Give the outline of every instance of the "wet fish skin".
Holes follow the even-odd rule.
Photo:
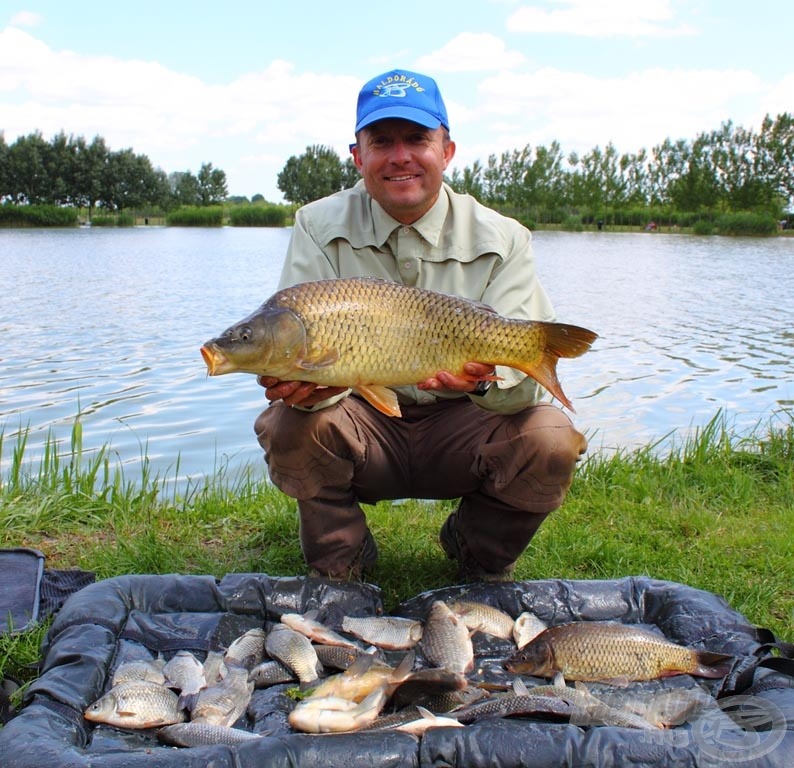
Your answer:
[[[463,723],[454,718],[437,715],[422,706],[417,707],[419,717],[394,727],[398,730],[418,736],[423,735],[429,728],[446,727],[465,727]]]
[[[221,651],[209,651],[203,663],[205,679],[208,685],[212,685],[225,677],[227,670],[226,665],[224,660],[225,656],[225,652]]]
[[[177,694],[161,684],[140,680],[123,682],[112,688],[85,710],[84,717],[90,721],[104,723],[122,728],[141,729],[182,722],[186,719],[184,711],[180,708]]]
[[[249,679],[254,685],[255,689],[259,689],[282,683],[288,682],[296,680],[296,675],[292,670],[277,660],[265,660],[252,669],[249,675]]]
[[[250,701],[254,688],[253,682],[249,680],[249,671],[244,667],[231,665],[228,669],[227,675],[219,682],[203,689],[198,693],[192,713],[191,721],[224,726],[232,726],[244,713]]]
[[[568,679],[586,681],[641,681],[682,674],[716,678],[726,675],[732,657],[726,655],[694,650],[674,643],[654,632],[637,626],[618,623],[593,621],[563,624],[550,627],[503,663],[506,669],[515,673],[551,677],[559,671]]]
[[[543,621],[532,613],[528,611],[524,611],[515,619],[513,631],[513,638],[518,648],[521,649],[548,627],[547,623]]]
[[[190,747],[209,746],[219,744],[230,746],[235,746],[253,740],[261,739],[260,735],[241,729],[201,722],[186,722],[165,726],[159,729],[157,735],[159,741],[168,745],[182,747]]]
[[[289,725],[296,730],[308,733],[325,733],[344,732],[361,730],[375,721],[386,701],[388,695],[384,689],[376,689],[358,704],[347,699],[331,696],[306,699],[298,704],[288,716]]]
[[[356,617],[344,616],[342,620],[342,630],[349,633],[370,644],[388,650],[408,650],[414,647],[421,639],[423,631],[422,623],[417,620],[401,617],[392,616],[372,617]]]
[[[165,684],[172,688],[179,688],[179,705],[188,710],[192,710],[198,692],[208,685],[204,675],[204,666],[190,651],[180,650],[167,662],[163,669],[165,677]]]
[[[262,628],[254,628],[246,632],[234,640],[228,647],[224,656],[224,662],[227,666],[232,665],[242,666],[250,670],[263,660],[266,634]]]
[[[364,651],[358,651],[340,646],[327,645],[321,644],[315,644],[314,648],[320,662],[325,667],[343,671],[349,668]]]
[[[315,619],[318,613],[315,609],[304,614],[286,613],[281,616],[281,622],[292,629],[303,634],[315,642],[327,645],[334,645],[355,650],[362,650],[358,644],[342,636]]]
[[[373,656],[362,655],[344,672],[327,678],[320,683],[306,700],[333,697],[337,697],[359,703],[377,689],[383,689],[390,693],[403,682],[410,678],[414,661],[414,655],[410,653],[404,656],[399,665],[395,668],[377,660]]]
[[[485,603],[463,600],[453,601],[449,606],[453,613],[462,619],[469,630],[483,632],[504,639],[512,639],[515,620],[507,613]]]
[[[594,694],[581,682],[576,682],[574,687],[567,686],[561,675],[556,677],[553,685],[537,686],[528,689],[518,680],[516,690],[523,688],[522,695],[537,695],[554,697],[570,704],[572,708],[570,723],[577,725],[601,725],[625,727],[646,730],[657,730],[657,727],[645,718],[623,706],[616,706],[605,701]]]
[[[571,714],[571,707],[569,703],[563,700],[547,696],[530,694],[526,695],[509,694],[479,701],[450,713],[462,723],[468,724],[491,718],[527,715],[542,715],[562,719],[568,719]]]
[[[276,659],[289,668],[293,670],[301,683],[310,683],[317,680],[322,669],[316,652],[310,640],[304,635],[280,623],[274,626],[267,635],[265,646],[266,651],[270,657]]]
[[[556,376],[556,361],[561,357],[578,357],[589,349],[597,334],[577,326],[505,318],[478,303],[445,294],[373,278],[346,278],[302,283],[275,293],[255,312],[200,348],[210,376],[240,371],[331,386],[351,386],[375,407],[389,415],[400,416],[396,395],[388,387],[417,384],[444,369],[461,376],[465,362],[474,361],[515,368],[534,378],[566,407],[573,409]]]
[[[432,603],[424,628],[421,646],[423,653],[431,664],[456,673],[465,674],[474,667],[474,651],[469,631],[464,622],[455,615],[445,602],[437,600]]]
[[[165,680],[163,669],[166,660],[162,658],[147,660],[143,659],[126,662],[120,665],[114,672],[111,683],[114,686],[124,682],[129,682],[139,680],[143,680],[160,684],[164,684]]]

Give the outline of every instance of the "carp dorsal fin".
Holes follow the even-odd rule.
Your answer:
[[[401,417],[401,412],[396,393],[392,390],[381,385],[356,385],[355,390],[368,402],[375,408],[388,416]]]

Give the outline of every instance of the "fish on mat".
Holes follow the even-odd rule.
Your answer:
[[[260,735],[238,728],[201,722],[186,722],[166,726],[158,730],[157,736],[159,741],[164,744],[181,747],[197,747],[221,744],[229,746],[235,746],[253,740],[261,739]]]
[[[549,627],[505,661],[504,668],[515,673],[551,677],[559,671],[568,679],[586,681],[642,681],[682,674],[711,678],[723,677],[729,671],[733,656],[697,650],[673,643],[660,634],[638,626],[605,621],[567,623]]]
[[[121,683],[113,687],[85,710],[84,716],[87,720],[130,729],[142,729],[182,722],[186,719],[185,711],[179,706],[179,696],[162,684],[144,680],[135,680]]]
[[[426,658],[432,665],[454,673],[465,674],[471,671],[474,665],[474,653],[470,632],[463,621],[443,601],[435,600],[431,606],[424,627],[421,648]]]
[[[302,283],[275,293],[257,311],[207,342],[200,349],[210,376],[240,371],[287,380],[300,380],[320,385],[350,387],[379,410],[391,416],[401,416],[396,394],[390,387],[418,384],[443,370],[463,376],[466,361],[508,366],[531,376],[566,407],[573,409],[559,382],[556,371],[557,359],[578,357],[588,350],[598,335],[580,326],[503,317],[482,304],[445,294],[374,278],[342,278]]]
[[[342,620],[342,630],[347,632],[372,645],[389,650],[411,649],[421,640],[423,629],[422,622],[413,619],[393,616],[363,617],[356,617],[344,616]]]

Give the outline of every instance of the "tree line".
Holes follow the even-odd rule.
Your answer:
[[[671,220],[688,214],[695,218],[729,212],[751,212],[768,217],[791,219],[794,200],[794,115],[785,112],[774,118],[767,114],[757,132],[726,122],[716,130],[698,134],[693,141],[667,139],[650,150],[621,154],[611,142],[603,148],[597,146],[585,154],[564,153],[559,143],[506,151],[452,172],[446,179],[456,191],[470,193],[484,203],[531,223],[561,222],[573,215],[588,221],[603,220],[618,223],[617,217],[665,215]],[[181,206],[207,206],[227,202],[245,202],[246,198],[228,197],[225,172],[205,162],[195,176],[189,171],[168,174],[152,167],[149,159],[130,150],[111,151],[100,136],[90,141],[59,133],[49,143],[37,131],[8,145],[0,132],[0,200],[20,204],[69,206],[116,211],[154,206],[167,212]],[[313,144],[303,154],[290,157],[277,177],[278,187],[288,202],[300,205],[354,185],[360,177],[350,156],[343,162],[332,148]]]
[[[593,219],[614,218],[617,211],[628,217],[633,210],[647,217],[649,212],[690,213],[699,216],[719,213],[745,211],[782,219],[794,201],[794,117],[788,112],[773,118],[767,114],[757,132],[726,122],[717,130],[701,133],[692,141],[668,139],[651,149],[622,155],[611,142],[603,148],[597,146],[585,154],[564,153],[559,143],[507,151],[453,172],[446,180],[456,191],[469,193],[491,207],[545,222],[561,221],[573,212]],[[355,167],[349,157],[344,164],[331,148],[312,146],[303,155],[291,157],[278,179],[278,185],[287,200],[302,204],[356,183]]]
[[[89,214],[98,207],[110,212],[152,206],[168,211],[183,205],[206,206],[223,202],[228,195],[226,173],[208,163],[203,164],[195,176],[191,171],[167,173],[161,169],[154,168],[147,156],[135,153],[130,149],[111,151],[103,138],[97,136],[89,143],[82,137],[67,136],[63,131],[47,142],[39,132],[35,132],[7,144],[0,132],[0,200],[18,204],[66,206],[88,209]]]
[[[455,169],[450,180],[455,189],[467,192],[496,207],[552,210],[570,208],[606,213],[613,209],[637,207],[666,208],[684,212],[726,212],[749,211],[780,216],[794,200],[794,116],[785,112],[773,119],[767,114],[758,133],[726,122],[717,130],[701,133],[692,141],[667,139],[649,152],[643,149],[635,154],[620,154],[612,142],[582,155],[571,153],[565,156],[558,142],[533,149],[529,146],[490,157],[485,165],[477,162],[461,171]]]

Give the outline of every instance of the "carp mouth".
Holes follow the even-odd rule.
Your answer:
[[[235,370],[230,361],[214,343],[210,342],[200,347],[200,352],[207,367],[208,376],[215,376],[230,372]]]

